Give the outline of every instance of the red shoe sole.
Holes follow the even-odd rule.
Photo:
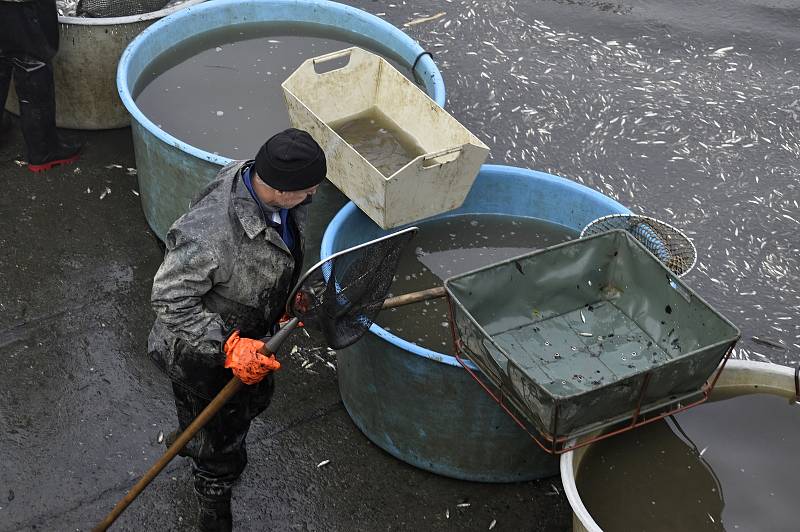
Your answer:
[[[33,172],[38,172],[45,171],[57,166],[64,165],[72,163],[76,161],[80,158],[80,153],[75,155],[67,158],[52,161],[42,164],[36,165],[32,164],[28,164],[28,169]]]

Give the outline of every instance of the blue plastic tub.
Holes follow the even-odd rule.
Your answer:
[[[117,72],[117,85],[122,102],[130,114],[142,204],[146,219],[158,237],[163,239],[172,222],[185,212],[192,197],[205,186],[230,159],[191,146],[162,130],[136,106],[132,92],[141,76],[158,56],[187,39],[202,33],[236,25],[258,23],[304,25],[317,32],[327,29],[336,30],[338,37],[350,35],[357,42],[373,43],[375,50],[389,50],[397,61],[411,68],[419,57],[414,71],[429,96],[443,107],[445,100],[445,91],[441,74],[432,60],[416,42],[400,30],[383,20],[363,11],[337,3],[317,0],[215,0],[184,9],[155,23],[134,39],[122,55]]]
[[[536,479],[558,474],[557,458],[543,452],[475,382],[450,354],[427,350],[374,325],[365,337],[338,355],[338,378],[344,404],[354,422],[370,440],[396,457],[418,467],[440,474],[461,479],[491,482],[504,482]],[[627,208],[603,194],[566,179],[539,172],[506,166],[484,165],[462,207],[434,218],[466,213],[501,214],[542,219],[579,231],[590,221],[604,215],[630,212]],[[323,258],[350,246],[387,234],[349,202],[333,219],[324,234],[320,253]]]

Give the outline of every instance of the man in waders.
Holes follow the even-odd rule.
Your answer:
[[[153,281],[152,304],[157,316],[148,341],[149,354],[172,380],[180,431],[184,430],[235,374],[247,385],[187,444],[182,454],[192,459],[195,491],[199,504],[199,529],[203,531],[230,531],[232,526],[230,505],[232,486],[247,464],[245,439],[252,419],[266,409],[274,392],[273,372],[280,367],[273,354],[266,352],[264,343],[256,339],[274,333],[290,292],[301,274],[308,203],[326,174],[326,160],[323,151],[307,132],[290,128],[268,139],[254,160],[229,163],[193,203],[189,211],[175,222],[166,236],[166,256]],[[166,439],[170,444],[177,432]]]
[[[55,166],[76,161],[81,150],[81,145],[63,141],[57,134],[55,120],[55,92],[52,66],[51,62],[59,47],[58,17],[54,0],[0,0],[0,139],[5,136],[3,111],[10,87],[12,72],[19,101],[21,127],[26,147],[26,154],[29,170],[36,172],[47,170]]]

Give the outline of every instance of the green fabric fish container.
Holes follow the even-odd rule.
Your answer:
[[[495,389],[490,391],[500,403],[534,429],[539,443],[556,453],[573,448],[581,437],[630,429],[650,419],[703,402],[714,385],[710,379],[740,337],[740,331],[674,275],[639,242],[625,231],[616,230],[550,247],[448,279],[446,284],[457,351],[476,364]]]

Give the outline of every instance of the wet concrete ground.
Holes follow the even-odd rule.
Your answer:
[[[790,2],[680,2],[671,10],[654,1],[429,1],[412,5],[363,1],[351,2],[398,25],[445,11],[445,17],[404,28],[434,53],[448,89],[448,110],[492,147],[492,161],[532,167],[580,180],[638,210],[667,220],[690,232],[700,252],[700,264],[687,281],[744,330],[739,355],[795,365],[800,359],[798,275],[798,96],[798,12]],[[144,359],[146,338],[153,316],[148,303],[150,284],[162,254],[147,226],[136,197],[137,180],[124,169],[135,166],[129,130],[77,134],[88,142],[86,157],[76,166],[34,176],[15,164],[23,152],[17,126],[0,144],[0,179],[5,189],[0,198],[0,342],[6,362],[0,368],[0,530],[86,530],[102,516],[163,450],[155,440],[175,424],[167,381]],[[234,509],[240,530],[485,530],[495,518],[497,530],[566,530],[571,519],[557,479],[502,486],[453,481],[412,468],[376,448],[354,427],[340,403],[334,371],[324,366],[303,370],[299,358],[285,354],[274,404],[253,426],[248,442],[251,462],[237,490]],[[117,530],[189,530],[194,508],[185,460],[177,459],[121,518]],[[343,200],[331,190],[324,205],[317,204],[319,229]],[[786,347],[772,350],[753,341],[752,336],[769,336]]]

